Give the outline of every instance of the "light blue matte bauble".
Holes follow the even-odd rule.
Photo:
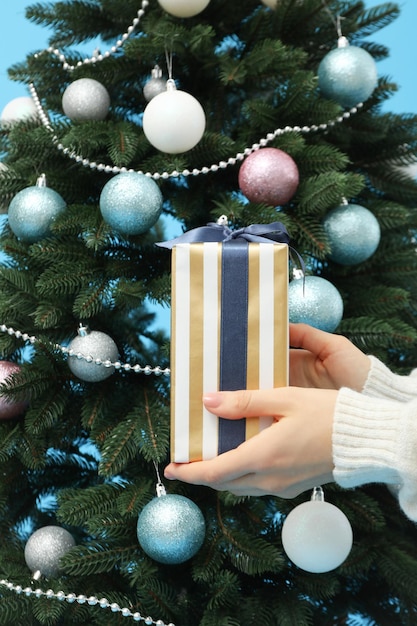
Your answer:
[[[8,220],[11,229],[16,236],[23,241],[30,243],[36,242],[50,234],[50,229],[52,224],[56,219],[65,209],[66,203],[58,193],[47,187],[35,186],[31,186],[17,193],[10,203],[8,211]]]
[[[353,265],[361,263],[371,257],[378,247],[380,240],[380,227],[378,221],[371,211],[360,205],[352,204],[345,204],[337,207],[329,212],[323,220],[323,225],[331,247],[329,258],[335,262],[344,265]]]
[[[344,45],[329,52],[322,60],[318,69],[318,82],[320,90],[325,97],[334,100],[344,107],[352,107],[368,99],[377,85],[377,71],[375,62],[372,56],[365,50],[356,46]]]
[[[146,554],[156,561],[165,564],[178,564],[186,561],[195,555],[201,547],[205,537],[205,523],[203,515],[195,503],[183,496],[175,494],[167,494],[155,498],[146,505],[139,516],[137,526],[137,534],[140,545]]]
[[[99,204],[103,219],[113,228],[122,234],[129,235],[137,235],[142,234],[149,230],[158,220],[162,210],[163,199],[160,189],[153,179],[143,174],[135,172],[128,172],[119,174],[107,182],[101,193]]]
[[[304,280],[302,278],[292,280],[289,285],[288,295],[289,303],[289,321],[295,323],[305,323],[322,330],[329,332],[333,332],[339,324],[343,316],[343,301],[339,292],[334,285],[325,279],[317,276],[306,276]]]

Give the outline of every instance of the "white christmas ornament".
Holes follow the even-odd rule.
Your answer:
[[[192,17],[202,12],[209,4],[210,0],[158,0],[161,7],[167,12],[176,17],[185,18]]]
[[[204,110],[196,98],[186,92],[176,89],[174,80],[170,79],[167,83],[167,91],[156,96],[147,104],[143,116],[143,129],[146,137],[153,146],[162,152],[170,154],[176,154],[186,152],[196,146],[201,139],[205,131],[206,121]]]
[[[35,104],[31,97],[19,97],[10,101],[3,109],[0,118],[0,123],[3,128],[25,120],[36,119],[38,115]]]
[[[99,82],[90,78],[81,78],[71,83],[64,92],[62,99],[62,105],[64,113],[73,121],[80,121],[93,120],[97,121],[104,120],[108,113],[110,105],[110,97],[105,87]]]
[[[353,541],[353,532],[349,521],[345,514],[336,506],[324,501],[323,491],[320,487],[314,489],[311,500],[300,504],[289,513],[284,522],[282,530],[282,541],[284,550],[291,561],[300,568],[311,573],[323,573],[331,571],[341,565],[350,553]]]

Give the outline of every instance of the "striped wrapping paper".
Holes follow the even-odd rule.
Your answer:
[[[271,424],[272,418],[264,417],[236,420],[227,420],[209,413],[203,406],[202,397],[203,393],[221,390],[269,388],[288,385],[288,245],[280,243],[251,243],[234,241],[229,243],[178,243],[172,250],[171,375],[171,458],[175,463],[209,459],[238,445]]]

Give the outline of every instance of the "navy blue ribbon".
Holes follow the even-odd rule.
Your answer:
[[[289,235],[284,225],[279,222],[275,222],[268,224],[254,224],[240,229],[232,230],[226,226],[218,224],[213,222],[201,227],[190,230],[171,240],[157,243],[157,246],[171,249],[179,243],[189,243],[220,242],[225,243],[240,239],[255,243],[284,243],[289,245],[290,239]]]
[[[231,245],[224,245],[222,252],[221,292],[220,356],[219,381],[219,390],[226,390],[230,391],[247,388],[247,343],[248,321],[248,242],[243,239],[235,239]],[[228,420],[219,416],[218,454],[222,453],[235,448],[245,441],[246,429],[246,422],[244,418],[237,420]]]

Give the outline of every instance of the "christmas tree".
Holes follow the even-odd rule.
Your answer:
[[[374,64],[390,52],[378,43],[377,32],[398,17],[399,6],[389,2],[370,9],[361,0],[238,0],[149,0],[71,0],[34,4],[27,9],[27,18],[51,30],[50,48],[30,55],[9,74],[30,88],[33,115],[13,115],[1,127],[2,168],[0,182],[3,210],[9,210],[1,234],[0,299],[1,400],[0,481],[0,624],[113,625],[131,622],[180,626],[414,624],[417,611],[417,532],[384,485],[347,491],[328,485],[325,497],[345,513],[353,528],[354,544],[346,560],[334,570],[314,575],[291,563],[282,547],[281,530],[286,516],[310,494],[289,501],[274,497],[244,498],[175,482],[167,486],[176,523],[189,526],[196,549],[186,558],[178,558],[175,537],[165,560],[145,551],[138,539],[138,518],[149,505],[163,500],[162,471],[169,459],[170,359],[168,332],[155,319],[155,305],[170,307],[170,253],[154,245],[172,235],[222,219],[231,230],[280,221],[305,265],[306,296],[311,279],[319,279],[318,300],[298,294],[299,262],[291,253],[290,316],[345,335],[366,352],[375,354],[397,372],[408,373],[417,362],[417,258],[415,251],[417,184],[406,169],[416,158],[417,116],[387,113],[396,84],[376,73]],[[344,78],[342,61],[329,56],[334,49],[358,58],[361,71]],[[158,513],[142,524],[144,544],[159,523]],[[186,513],[178,506],[184,496],[192,507]],[[349,230],[352,219],[361,225],[353,235]],[[139,214],[131,195],[142,200]]]

